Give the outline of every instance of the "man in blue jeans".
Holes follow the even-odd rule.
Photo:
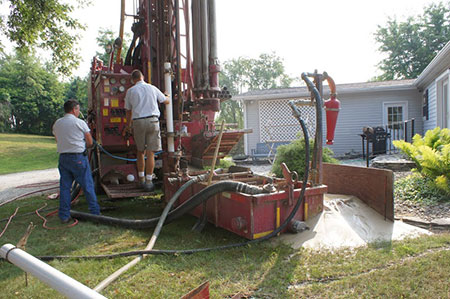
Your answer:
[[[59,154],[59,162],[58,167],[60,175],[60,205],[58,214],[62,223],[67,223],[71,221],[70,213],[71,201],[71,188],[74,180],[81,186],[83,190],[88,203],[89,211],[96,215],[100,214],[100,210],[95,193],[93,180],[89,162],[86,155],[86,147],[92,147],[93,141],[90,130],[85,122],[78,118],[80,111],[80,104],[75,100],[69,100],[64,103],[65,116],[57,120],[53,126],[53,134],[57,142],[57,150]]]

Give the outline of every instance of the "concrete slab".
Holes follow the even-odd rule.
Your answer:
[[[296,249],[303,247],[313,249],[330,249],[355,248],[379,241],[387,241],[400,240],[407,237],[414,237],[425,234],[433,234],[427,230],[420,228],[398,221],[389,221],[369,207],[355,196],[332,194],[326,194],[324,201],[324,211],[315,217],[305,221],[310,229],[298,234],[291,234],[287,233],[280,236],[277,240],[289,245]]]

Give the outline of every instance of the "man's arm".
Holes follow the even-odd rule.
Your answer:
[[[169,95],[165,95],[165,100],[161,103],[165,104],[169,104],[170,103],[170,99]]]
[[[87,133],[84,133],[86,145],[87,149],[88,148],[92,147],[93,143],[93,139],[90,132],[85,132]]]
[[[132,110],[128,110],[127,108],[126,113],[127,124],[131,129],[132,123]]]

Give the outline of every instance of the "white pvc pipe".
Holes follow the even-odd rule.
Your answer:
[[[59,292],[69,298],[107,298],[65,274],[11,244],[5,244],[0,249],[0,256],[20,268],[26,272],[31,274],[43,282]]]
[[[164,62],[165,76],[165,87],[166,93],[169,97],[169,102],[166,106],[165,112],[166,118],[167,138],[168,152],[173,153],[174,151],[174,134],[173,115],[172,92],[171,66],[170,62],[166,62],[165,64]]]

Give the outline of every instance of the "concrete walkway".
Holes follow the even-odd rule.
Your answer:
[[[24,196],[24,198],[31,196],[35,196],[43,194],[48,194],[57,192],[59,187],[59,173],[57,168],[52,168],[54,169],[41,170],[8,174],[6,175],[0,175],[0,206],[19,197]],[[36,191],[43,190],[40,192]]]

